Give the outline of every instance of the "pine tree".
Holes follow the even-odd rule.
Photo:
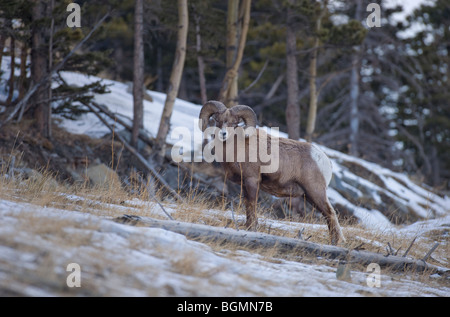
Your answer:
[[[401,142],[403,157],[403,165],[405,170],[423,177],[426,182],[432,185],[450,188],[450,163],[448,159],[450,139],[450,108],[447,103],[450,98],[449,82],[450,68],[450,6],[447,1],[439,0],[432,5],[424,5],[409,18],[410,23],[418,21],[426,25],[423,31],[418,32],[414,37],[404,40],[407,49],[403,56],[410,61],[405,70],[412,75],[403,77],[402,90],[398,102],[398,110],[395,114],[397,137]]]

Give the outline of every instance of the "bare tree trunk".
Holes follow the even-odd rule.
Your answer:
[[[288,4],[287,13],[286,42],[286,67],[287,95],[286,120],[288,134],[289,138],[296,140],[300,139],[300,112],[298,90],[298,69],[296,57],[296,36],[293,21],[293,11],[289,6],[294,2],[290,0]]]
[[[235,8],[237,0],[229,0],[229,22],[226,24],[232,28],[227,31],[227,66],[233,54],[232,54],[235,50],[235,55],[233,59],[231,68],[228,68],[227,72],[222,83],[221,89],[219,94],[219,98],[227,107],[231,107],[237,104],[237,96],[238,90],[237,88],[238,72],[242,59],[246,41],[250,18],[251,0],[243,0],[241,10],[240,10],[243,14],[243,20],[239,40],[239,44],[234,51],[233,48],[232,40],[235,35],[235,27],[232,27],[230,23],[234,15],[230,13],[237,12]]]
[[[232,68],[237,55],[238,35],[239,4],[239,0],[228,0],[227,28],[227,47],[226,62],[227,70]],[[237,73],[231,80],[229,89],[228,90],[228,96],[226,97],[225,104],[231,107],[237,104],[236,100],[238,89],[238,78]]]
[[[53,12],[54,4],[54,0],[51,0],[50,7],[48,8],[48,12],[47,16],[51,16],[51,22],[49,38],[48,59],[48,70],[50,73],[50,71],[53,67],[53,43],[54,23]],[[44,119],[49,123],[46,126],[47,131],[46,132],[46,137],[51,139],[52,135],[52,130],[51,121],[52,109],[51,105],[52,93],[51,80],[48,86],[48,110],[46,113],[47,118]]]
[[[189,100],[189,96],[186,81],[186,74],[183,72],[181,77],[178,94],[178,98],[185,100]]]
[[[352,66],[350,84],[350,143],[349,152],[351,155],[358,156],[358,143],[359,121],[358,110],[359,88],[359,81],[360,77],[359,70],[358,56],[355,52],[352,57]]]
[[[196,50],[197,54],[198,70],[200,88],[201,100],[202,104],[205,104],[207,101],[206,81],[205,76],[205,65],[203,57],[201,54],[201,45],[200,22],[200,17],[197,12],[193,11],[195,12],[195,16],[196,38]]]
[[[309,106],[308,121],[307,119],[306,137],[307,141],[312,142],[312,135],[315,129],[315,125],[317,112],[317,89],[316,85],[317,71],[317,60],[319,41],[317,37],[316,37],[313,51],[311,56],[309,74],[310,99]]]
[[[19,85],[18,83],[19,89],[18,87],[19,91],[18,99],[16,100],[20,100],[24,97],[26,90],[26,89],[25,85],[27,76],[26,67],[27,60],[28,54],[28,47],[25,39],[22,43],[20,58],[21,59],[20,66],[20,72]]]
[[[35,23],[32,33],[31,71],[31,77],[33,85],[39,83],[49,74],[48,65],[48,54],[45,45],[47,30],[49,28],[38,24],[46,17],[47,12],[46,7],[46,3],[42,1],[36,1],[32,11],[32,18]],[[34,112],[39,133],[45,137],[49,137],[50,128],[49,130],[50,123],[48,119],[49,117],[49,109],[50,105],[48,93],[48,86],[51,82],[45,82],[37,88],[34,97]]]
[[[139,129],[143,128],[143,99],[144,91],[143,93],[144,83],[144,53],[143,30],[143,0],[135,0],[135,15],[134,46],[134,53],[133,76],[133,125],[131,139],[131,145],[137,148]]]
[[[435,146],[433,146],[430,155],[431,156],[430,161],[432,162],[431,167],[431,174],[429,178],[432,180],[431,185],[434,186],[438,186],[443,178],[441,175],[440,160],[438,159],[438,155],[437,150]]]
[[[310,90],[310,97],[309,110],[307,124],[306,133],[306,137],[307,141],[311,142],[313,134],[315,129],[317,112],[318,94],[316,83],[317,75],[317,58],[320,41],[318,35],[320,31],[321,27],[321,22],[324,15],[327,9],[327,2],[329,1],[324,1],[322,11],[319,16],[316,23],[316,31],[313,50],[311,55],[310,66],[309,82]]]
[[[358,107],[359,95],[360,73],[359,53],[361,48],[359,46],[354,48],[354,52],[352,56],[352,65],[350,83],[350,135],[349,139],[350,143],[349,148],[349,153],[354,156],[357,156],[359,151],[358,146],[359,122],[359,112]],[[355,19],[359,21],[361,17],[362,0],[357,0],[357,4],[355,16]]]
[[[5,18],[0,18],[0,23],[6,27],[1,30],[0,31],[0,69],[1,69],[3,54],[5,43],[8,37],[7,29],[11,23],[11,21],[9,21]]]
[[[8,107],[11,103],[14,92],[14,83],[15,63],[15,40],[14,36],[11,36],[10,41],[10,49],[11,65],[9,83],[8,82],[9,89],[6,104]]]
[[[165,151],[165,142],[169,129],[171,117],[176,96],[177,96],[183,71],[186,52],[186,46],[188,26],[188,15],[187,0],[177,0],[178,7],[179,23],[178,30],[177,43],[175,57],[164,107],[156,140],[156,149],[158,152],[157,160],[162,163]]]
[[[237,31],[239,3],[239,0],[228,0],[227,23],[226,51],[226,65],[228,69],[232,67],[235,59],[236,58],[238,33]]]
[[[5,46],[6,38],[7,38],[5,34],[2,31],[0,34],[0,70],[1,68],[2,60],[3,56],[4,44]]]

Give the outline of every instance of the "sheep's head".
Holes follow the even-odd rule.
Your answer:
[[[241,126],[240,123],[244,121],[243,129],[250,127],[256,128],[257,118],[255,113],[249,106],[241,105],[237,105],[231,108],[227,108],[224,104],[218,101],[208,101],[202,108],[199,115],[200,123],[200,130],[205,131],[208,126],[211,119],[215,122],[215,126],[220,129],[219,138],[223,141],[229,137],[230,133],[230,129],[234,129]]]

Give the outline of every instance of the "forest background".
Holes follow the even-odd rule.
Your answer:
[[[100,81],[83,87],[66,85],[59,72],[66,70],[132,83],[135,107],[133,135],[137,135],[142,124],[142,101],[145,89],[168,93],[163,116],[170,117],[174,97],[201,104],[210,99],[220,99],[228,106],[243,104],[251,106],[258,116],[259,124],[278,127],[293,139],[304,138],[414,176],[418,180],[442,190],[449,190],[450,99],[449,66],[450,32],[450,2],[442,0],[426,2],[400,21],[394,17],[403,7],[389,5],[386,1],[292,0],[177,0],[74,1],[78,6],[68,8],[72,1],[38,0],[1,0],[0,5],[0,63],[8,58],[15,64],[1,86],[7,99],[0,100],[0,130],[25,118],[35,120],[36,136],[52,141],[52,113],[73,117],[90,110],[76,102],[89,103],[93,93],[107,93],[108,87]],[[157,149],[168,130],[168,120],[162,120],[155,145]]]

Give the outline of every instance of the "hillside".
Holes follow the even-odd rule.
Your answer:
[[[53,117],[62,130],[52,145],[32,147],[30,139],[21,139],[25,131],[16,138],[21,140],[15,148],[2,148],[2,170],[0,185],[0,295],[54,296],[65,295],[98,296],[420,296],[450,296],[449,278],[437,274],[397,273],[388,269],[380,271],[381,287],[371,287],[368,281],[371,271],[357,264],[342,265],[337,261],[311,257],[302,253],[282,254],[274,249],[258,249],[236,246],[231,243],[215,243],[207,240],[191,241],[184,236],[163,229],[117,223],[113,220],[126,214],[167,220],[168,214],[176,220],[208,225],[212,228],[237,227],[245,221],[244,213],[238,208],[234,212],[201,195],[186,196],[186,203],[176,203],[163,194],[157,193],[161,205],[149,193],[130,190],[133,184],[131,178],[107,168],[102,171],[121,178],[105,187],[91,187],[89,181],[75,186],[56,182],[52,174],[22,166],[25,158],[14,163],[8,154],[15,153],[26,147],[47,154],[50,162],[63,162],[63,151],[52,155],[52,149],[66,141],[67,154],[92,150],[88,157],[98,156],[98,160],[89,160],[76,167],[75,161],[66,162],[72,172],[80,173],[102,163],[115,167],[109,160],[122,158],[128,167],[132,162],[104,125],[90,112],[73,121],[60,116]],[[420,260],[438,242],[438,247],[427,260],[431,264],[449,268],[450,199],[412,181],[408,176],[321,146],[333,162],[333,179],[328,192],[331,201],[344,219],[343,229],[348,241],[344,248],[362,249],[383,254],[403,254],[411,246],[408,256]],[[261,232],[295,238],[301,233],[302,239],[322,244],[328,244],[327,231],[322,219],[311,212],[306,222],[274,217],[271,213],[260,211]],[[94,100],[125,120],[130,120],[132,113],[132,97],[126,84],[105,80],[109,86],[110,94],[96,95]],[[193,135],[200,135],[195,121],[201,106],[177,99],[171,123],[173,129],[182,127]],[[144,128],[150,136],[156,135],[165,95],[147,90],[154,102],[145,101]],[[65,80],[75,86],[98,79],[75,73],[63,73]],[[81,287],[69,287],[70,263],[79,264]],[[210,171],[196,169],[196,178],[204,180],[203,186],[220,175]],[[183,139],[184,152],[198,147],[197,138]],[[163,176],[172,184],[178,184],[171,177],[171,168]],[[180,142],[178,134],[171,138],[169,133],[168,144]],[[263,204],[271,205],[274,198],[266,196]],[[343,268],[350,271],[342,276],[338,273]],[[124,128],[115,124],[117,134]],[[227,188],[229,196],[233,193],[232,188]],[[222,193],[218,185],[215,191]],[[144,144],[142,151],[148,150]]]
[[[450,212],[450,197],[435,194],[432,189],[425,186],[420,186],[415,183],[405,174],[393,172],[376,164],[369,162],[320,146],[323,151],[332,159],[333,167],[333,180],[328,192],[330,200],[343,215],[355,218],[366,227],[389,227],[393,224],[411,223],[415,221],[444,216]],[[175,103],[174,110],[171,120],[171,130],[166,141],[170,144],[176,144],[182,147],[185,152],[193,150],[201,154],[198,150],[201,146],[201,132],[198,127],[197,120],[201,106],[177,99]],[[129,88],[126,84],[105,80],[109,87],[111,94],[95,95],[95,102],[106,106],[110,111],[131,123],[132,113],[132,98]],[[111,132],[93,113],[83,114],[77,121],[62,118],[59,125],[71,133],[86,134],[92,137],[100,137]],[[154,137],[157,132],[165,99],[165,95],[159,92],[147,91],[154,101],[144,100],[144,128],[150,136]],[[64,77],[67,82],[76,85],[86,84],[98,79],[74,73],[65,73]],[[171,132],[176,130],[187,131],[189,138],[180,138],[179,133],[174,133],[172,138]],[[106,118],[110,124],[114,126],[114,120]],[[117,123],[117,131],[124,128]],[[286,136],[282,131],[279,136]]]

